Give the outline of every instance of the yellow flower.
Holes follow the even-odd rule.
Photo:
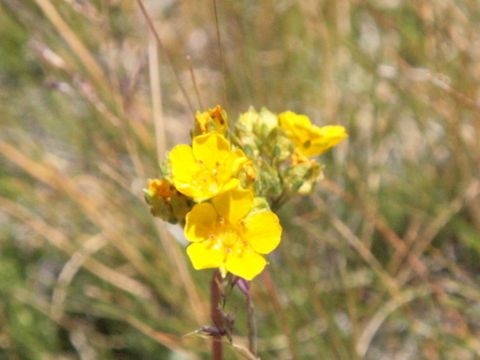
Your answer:
[[[242,166],[248,161],[244,154],[240,149],[232,150],[230,143],[226,138],[215,132],[199,136],[193,138],[192,146],[184,145],[178,145],[173,148],[169,155],[171,171],[171,179],[176,189],[183,194],[192,198],[197,202],[203,201],[213,197],[216,195],[234,188],[239,185],[239,181],[235,176]]]
[[[291,139],[300,155],[311,157],[319,155],[323,153],[343,140],[348,136],[344,127],[342,126],[332,126],[332,125],[320,127],[313,125],[308,117],[304,115],[297,114],[290,111],[279,114],[279,119],[280,125],[283,129],[288,137]]]
[[[228,118],[226,113],[219,104],[215,108],[202,112],[197,111],[195,117],[195,121],[194,134],[196,135],[203,134],[214,131],[224,134],[228,127]]]
[[[267,263],[263,255],[272,252],[280,242],[282,229],[277,216],[269,210],[263,210],[256,212],[252,212],[254,201],[253,193],[249,190],[236,189],[224,193],[212,199],[211,203],[207,202],[195,205],[186,217],[186,224],[184,229],[185,237],[193,243],[187,247],[187,253],[195,269],[219,268],[223,275],[229,272],[250,281],[263,270]]]

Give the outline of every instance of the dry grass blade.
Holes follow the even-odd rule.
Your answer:
[[[142,0],[137,0],[137,3],[151,31],[154,36],[158,46],[163,52],[167,59],[169,66],[173,73],[175,77],[178,86],[193,116],[195,112],[189,96],[180,79],[178,72],[175,67],[171,57],[169,53],[165,47],[164,47],[160,37],[157,31],[149,14],[144,5]]]
[[[186,58],[188,64],[190,75],[195,92],[198,103],[200,107],[200,109],[204,109],[205,108],[202,100],[202,97],[199,90],[195,74],[193,67],[191,56],[188,55]]]
[[[160,82],[159,60],[158,51],[158,46],[153,37],[151,35],[149,43],[149,65],[150,85],[152,109],[156,143],[157,157],[158,164],[160,166],[163,160],[167,146],[166,141],[166,134],[165,123],[162,111],[162,96]]]
[[[194,354],[185,350],[179,345],[180,341],[172,336],[159,331],[154,329],[153,328],[130,315],[126,315],[125,320],[132,326],[154,340],[172,350],[176,353],[188,360],[196,360],[199,358]]]
[[[348,226],[337,217],[331,214],[328,214],[333,226],[359,254],[364,260],[379,277],[382,281],[387,289],[395,299],[399,293],[399,287],[396,281],[384,270],[382,266],[371,252],[356,235],[352,233]],[[325,208],[325,205],[321,199],[317,198],[315,200],[319,208]]]
[[[235,350],[236,352],[242,356],[242,358],[249,360],[260,360],[260,358],[254,355],[245,347],[241,345],[237,344],[233,342],[231,345]]]
[[[198,324],[205,324],[208,318],[207,306],[204,299],[200,295],[187,268],[185,260],[178,248],[173,237],[166,228],[165,224],[158,222],[156,222],[158,232],[172,262],[175,266],[178,272],[179,279],[187,294],[188,303],[190,304]]]
[[[31,175],[48,186],[61,190],[84,210],[84,214],[88,217],[91,222],[103,230],[106,237],[112,245],[119,249],[121,254],[130,261],[142,275],[148,278],[150,270],[139,250],[132,244],[126,240],[121,230],[121,224],[119,224],[106,213],[101,210],[101,205],[98,200],[92,197],[87,197],[81,190],[74,181],[50,164],[41,164],[33,160],[10,145],[4,142],[0,141],[0,151],[5,157]]]
[[[480,183],[477,179],[468,185],[463,193],[450,202],[450,204],[444,208],[419,236],[413,247],[412,251],[418,258],[431,243],[440,230],[450,221],[452,217],[460,211],[464,206],[478,197],[480,193]],[[409,269],[405,269],[399,276],[401,282],[404,283],[408,277],[408,275],[411,271]]]
[[[109,87],[109,83],[102,70],[88,49],[79,39],[76,34],[63,19],[58,11],[50,0],[34,0],[57,30],[59,34],[63,37],[83,64],[85,69],[91,76],[97,85],[105,91],[108,91]]]
[[[222,78],[223,88],[223,100],[226,108],[228,106],[227,95],[227,84],[226,86],[227,72],[226,61],[223,48],[220,29],[219,19],[217,5],[217,0],[212,0],[213,7],[214,13],[215,27],[216,31],[217,45],[219,56],[222,68],[223,80]]]
[[[363,330],[356,345],[356,350],[359,357],[364,358],[375,335],[387,318],[390,315],[399,308],[412,301],[421,297],[429,295],[427,290],[418,291],[414,290],[409,290],[402,293],[396,298],[391,300],[381,307],[369,321]]]
[[[52,296],[51,313],[54,318],[57,319],[61,318],[63,314],[63,306],[67,294],[67,290],[74,277],[82,267],[84,267],[87,260],[96,252],[109,243],[99,234],[89,239],[83,243],[81,248],[73,253],[69,260],[66,262],[58,276],[57,281]]]
[[[160,39],[148,14],[141,1],[139,0],[139,5],[151,28],[153,34],[149,46],[149,61],[150,79],[151,99],[153,115],[153,119],[157,149],[157,159],[159,166],[161,165],[167,148],[166,141],[166,128],[164,118],[162,111],[162,97],[160,81],[159,60],[158,52],[159,48],[163,49]],[[157,223],[157,229],[160,235],[160,238],[174,265],[178,271],[180,283],[185,287],[188,299],[196,318],[197,322],[201,324],[205,322],[207,318],[206,306],[202,300],[188,271],[184,260],[178,249],[175,239],[169,234],[164,224]],[[186,100],[190,103],[187,96]],[[173,69],[171,62],[170,65]]]
[[[357,204],[355,200],[339,187],[330,181],[325,180],[320,184],[331,192],[331,193],[336,194],[349,204],[357,206],[367,220],[372,222],[376,228],[392,246],[395,250],[401,253],[408,253],[408,247],[404,242],[386,223],[378,214],[374,214],[370,211]],[[408,254],[407,260],[418,275],[423,278],[427,277],[428,270],[421,260],[413,254]]]
[[[292,331],[288,325],[288,320],[285,313],[282,305],[280,301],[278,291],[276,286],[268,270],[267,270],[262,273],[262,278],[264,285],[272,300],[272,304],[276,312],[280,318],[281,326],[287,341],[289,356],[293,359],[298,359],[297,351],[296,346],[296,342]]]
[[[55,247],[72,256],[75,252],[74,246],[67,236],[58,230],[52,227],[26,209],[15,203],[5,198],[0,197],[0,204],[3,210],[29,227],[44,238]],[[140,282],[112,269],[98,261],[88,257],[83,264],[86,270],[94,275],[118,288],[141,298],[148,299],[153,299],[150,289]]]

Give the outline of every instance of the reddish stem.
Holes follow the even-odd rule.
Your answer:
[[[223,323],[223,318],[222,314],[220,310],[221,296],[221,283],[222,279],[219,271],[215,271],[212,277],[211,286],[211,309],[210,307],[211,315],[211,319],[215,327],[222,327]],[[223,360],[222,337],[221,334],[212,336],[212,360]]]

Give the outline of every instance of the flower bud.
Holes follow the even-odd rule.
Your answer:
[[[277,115],[263,107],[259,113],[251,106],[248,111],[240,115],[237,124],[237,132],[243,145],[252,149],[252,154],[258,154],[258,148],[264,144],[272,131],[278,127],[278,122]]]
[[[189,199],[184,195],[178,192],[171,183],[164,179],[150,179],[148,182],[148,187],[144,190],[146,202],[149,204],[152,215],[171,223],[184,223],[186,214],[190,211],[192,205]]]
[[[252,161],[251,160],[247,160],[241,167],[237,175],[238,178],[243,188],[250,188],[251,186],[255,181],[257,177],[257,174],[255,168]]]
[[[305,195],[312,192],[316,183],[323,178],[323,170],[324,166],[313,160],[306,159],[302,159],[299,161],[295,162],[295,160],[292,161],[292,165],[288,168],[285,175],[284,182],[290,193],[295,193]]]
[[[279,174],[276,168],[273,167],[264,162],[259,162],[257,165],[257,177],[255,183],[255,193],[268,198],[274,198],[280,195],[283,190]]]
[[[217,132],[223,135],[227,131],[228,127],[228,119],[227,114],[219,104],[215,108],[202,112],[197,111],[195,118],[195,123],[193,131],[193,136],[205,134],[211,132]]]
[[[289,159],[292,155],[294,148],[293,144],[280,128],[275,128],[270,134],[267,140],[266,147],[274,162],[282,162]]]

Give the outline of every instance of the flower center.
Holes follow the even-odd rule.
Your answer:
[[[223,218],[219,218],[218,224],[214,232],[210,236],[211,242],[211,246],[217,249],[223,249],[226,257],[228,254],[233,253],[241,254],[244,250],[247,245],[241,234],[242,230],[239,226],[236,226],[229,223]]]
[[[223,166],[218,162],[215,163],[214,167],[206,166],[202,161],[198,161],[199,165],[201,165],[200,170],[196,173],[193,181],[193,185],[201,191],[209,193],[214,193],[218,192],[220,186],[225,175],[225,170]]]

